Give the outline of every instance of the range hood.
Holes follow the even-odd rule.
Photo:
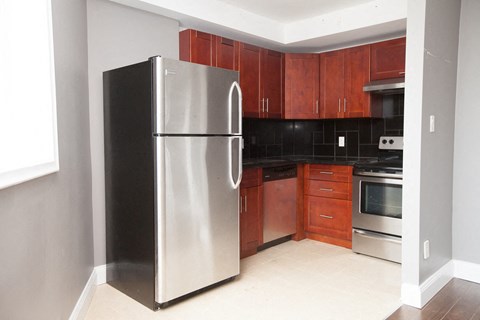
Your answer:
[[[363,86],[363,92],[369,92],[377,94],[381,94],[385,95],[392,94],[400,94],[404,92],[405,84],[405,77],[396,78],[372,81]]]

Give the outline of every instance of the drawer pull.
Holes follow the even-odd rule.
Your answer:
[[[319,217],[325,218],[328,219],[333,219],[333,217],[331,216],[320,214],[319,213]]]
[[[333,192],[333,189],[331,188],[321,188],[319,189],[320,191]]]
[[[320,174],[324,174],[331,175],[334,173],[331,171],[320,171]]]

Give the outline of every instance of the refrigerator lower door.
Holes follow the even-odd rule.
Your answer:
[[[156,279],[156,303],[163,303],[237,275],[239,274],[239,218],[238,214],[239,194],[238,184],[241,178],[240,137],[155,137],[156,157],[156,222],[157,226],[156,237],[157,252]]]

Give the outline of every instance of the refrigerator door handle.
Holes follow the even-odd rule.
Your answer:
[[[231,137],[230,143],[229,158],[230,177],[233,188],[236,189],[238,188],[241,182],[242,178],[242,139],[241,135],[236,137]],[[238,168],[238,173],[237,178],[235,181],[234,179],[232,170],[234,166],[233,167],[233,162],[234,160],[232,155],[233,147],[232,148],[234,139],[235,140],[238,139],[238,152],[237,159],[234,159],[239,163],[237,164]]]
[[[232,101],[233,90],[236,89],[238,92],[238,132],[237,132],[231,134],[240,135],[242,134],[242,91],[238,83],[239,82],[234,81],[231,86],[229,91],[229,95],[228,104],[230,118],[229,121],[230,130],[228,131],[232,132],[231,123],[232,125],[232,118],[231,120],[233,110]]]

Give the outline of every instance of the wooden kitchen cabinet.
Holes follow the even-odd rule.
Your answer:
[[[242,97],[243,116],[248,117],[261,118],[260,93],[260,60],[261,52],[260,48],[255,46],[244,43],[239,43],[239,62],[240,82],[243,98]]]
[[[210,34],[190,29],[186,29],[188,30],[181,31],[179,35],[179,56],[180,60],[211,66],[213,65],[213,48],[215,40],[215,36]]]
[[[351,248],[352,226],[351,222],[352,200],[352,166],[346,166],[328,165],[318,164],[306,164],[304,170],[304,221],[306,234],[307,238]]]
[[[370,47],[367,45],[324,53],[320,55],[320,100],[321,118],[331,119],[332,118],[353,118],[379,116],[379,110],[371,110],[370,99],[370,94],[363,92],[363,86],[370,81]]]
[[[317,119],[320,117],[319,102],[319,54],[294,54],[286,53],[284,56],[285,61],[284,100],[284,119]]]
[[[238,55],[237,48],[239,43],[233,40],[219,36],[215,36],[212,61],[212,66],[223,68],[231,70],[238,70]]]
[[[237,70],[238,66],[238,42],[230,39],[190,29],[181,31],[179,41],[180,46],[179,50],[180,60],[185,61],[228,69],[231,70]]]
[[[260,71],[261,79],[260,83],[261,101],[261,106],[262,118],[282,118],[282,65],[283,61],[282,57],[282,53],[266,49],[261,49],[261,67]]]
[[[240,224],[240,259],[254,254],[257,252],[257,248],[262,242],[263,235],[262,232],[262,201],[263,197],[262,186],[262,176],[260,168],[244,169],[242,181],[240,188],[240,202],[239,206]]]
[[[391,78],[404,77],[405,75],[406,37],[402,38],[371,44],[371,80],[378,80]]]

